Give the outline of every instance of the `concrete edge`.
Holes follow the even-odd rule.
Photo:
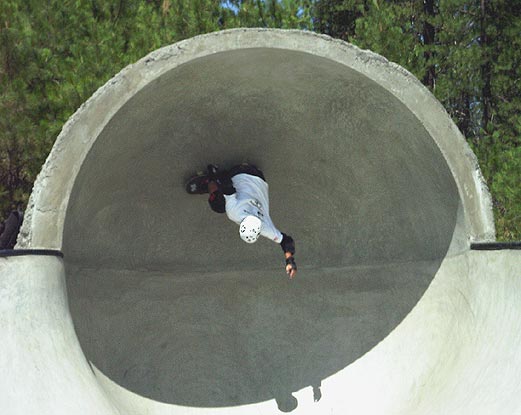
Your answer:
[[[60,251],[56,250],[34,249],[12,249],[14,250],[8,249],[10,250],[0,250],[0,258],[16,257],[23,256],[53,256],[63,258],[64,254]]]

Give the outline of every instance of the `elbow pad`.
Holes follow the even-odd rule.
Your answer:
[[[212,210],[218,213],[225,213],[226,209],[226,205],[225,200],[223,193],[219,191],[215,191],[209,195],[209,197],[208,201],[210,206]]]
[[[290,252],[293,256],[295,253],[295,245],[294,241],[292,237],[282,233],[283,237],[282,241],[280,244],[284,252]]]

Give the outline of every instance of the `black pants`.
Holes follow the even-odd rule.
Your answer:
[[[240,165],[238,165],[233,167],[225,173],[229,178],[230,178],[238,174],[242,174],[244,173],[252,175],[260,178],[265,181],[265,178],[263,172],[255,166],[248,164],[244,163]]]

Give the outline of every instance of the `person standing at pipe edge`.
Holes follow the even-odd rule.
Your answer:
[[[16,210],[12,210],[10,214],[6,220],[2,223],[0,223],[0,250],[9,250],[14,248],[16,244],[18,235],[22,224],[24,215],[22,210],[21,205],[18,205]]]
[[[286,272],[292,280],[297,272],[297,266],[295,260],[295,244],[293,238],[277,229],[269,216],[269,207],[268,184],[261,170],[252,165],[244,163],[227,170],[222,170],[210,163],[207,168],[207,173],[194,176],[186,183],[186,191],[191,194],[209,194],[208,201],[212,210],[218,213],[226,213],[228,218],[239,225],[239,234],[242,240],[248,243],[255,243],[261,235],[279,244],[284,252]]]

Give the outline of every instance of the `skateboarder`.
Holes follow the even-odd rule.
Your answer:
[[[192,194],[198,194],[209,193],[208,201],[212,210],[218,213],[226,213],[229,219],[239,224],[239,235],[246,243],[255,243],[260,235],[279,243],[284,253],[286,266],[286,272],[292,280],[296,276],[297,266],[294,258],[295,250],[294,240],[288,235],[279,231],[273,223],[269,215],[269,206],[268,185],[262,172],[253,165],[243,164],[234,167],[229,170],[220,170],[214,165],[209,164],[207,174],[201,174],[194,177],[187,183],[186,190]]]

